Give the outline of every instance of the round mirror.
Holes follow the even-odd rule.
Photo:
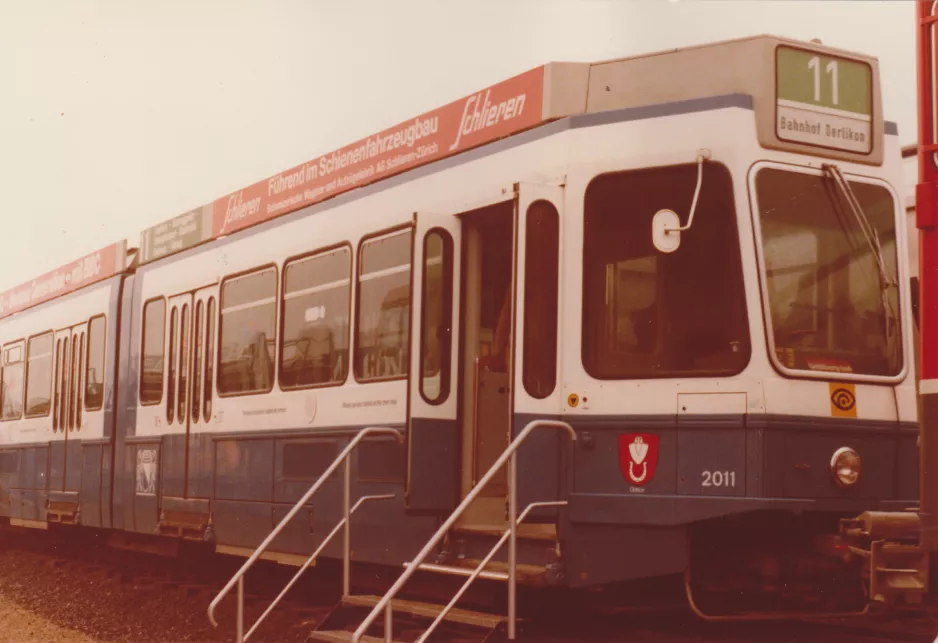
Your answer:
[[[653,218],[652,225],[652,240],[655,247],[659,252],[670,253],[676,250],[680,244],[680,221],[678,215],[672,210],[665,209],[657,211]]]

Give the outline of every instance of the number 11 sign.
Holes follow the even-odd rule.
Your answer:
[[[779,139],[845,151],[867,153],[872,152],[872,70],[867,63],[780,45],[776,53],[776,132]]]

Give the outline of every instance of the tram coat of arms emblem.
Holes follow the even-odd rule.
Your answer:
[[[621,471],[627,481],[636,486],[643,486],[652,480],[655,473],[659,451],[659,436],[650,434],[620,434],[619,439],[619,458]]]

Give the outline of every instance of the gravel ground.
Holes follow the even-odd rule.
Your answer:
[[[44,643],[50,641],[55,641],[63,643],[97,643],[96,640],[78,631],[64,628],[57,625],[53,622],[26,609],[0,594],[0,643]]]
[[[223,602],[217,613],[220,628],[212,628],[205,613],[209,603],[242,559],[218,557],[175,560],[122,552],[70,540],[52,545],[40,535],[12,538],[0,533],[0,643],[28,643],[53,641],[63,643],[227,643],[234,640],[234,596]],[[883,623],[835,622],[825,626],[793,623],[703,624],[686,613],[617,615],[573,614],[569,605],[522,629],[521,642],[550,643],[597,642],[662,643],[848,643],[898,641],[904,643],[931,643],[938,632],[938,621],[895,615]],[[252,638],[252,642],[300,643],[336,602],[337,577],[319,569],[310,571]],[[283,587],[293,568],[259,564],[247,577],[246,621],[248,625],[266,608],[273,593]],[[895,635],[898,622],[904,632]]]

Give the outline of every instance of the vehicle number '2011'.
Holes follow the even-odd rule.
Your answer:
[[[702,472],[702,487],[736,487],[736,471],[708,471],[706,470]]]

